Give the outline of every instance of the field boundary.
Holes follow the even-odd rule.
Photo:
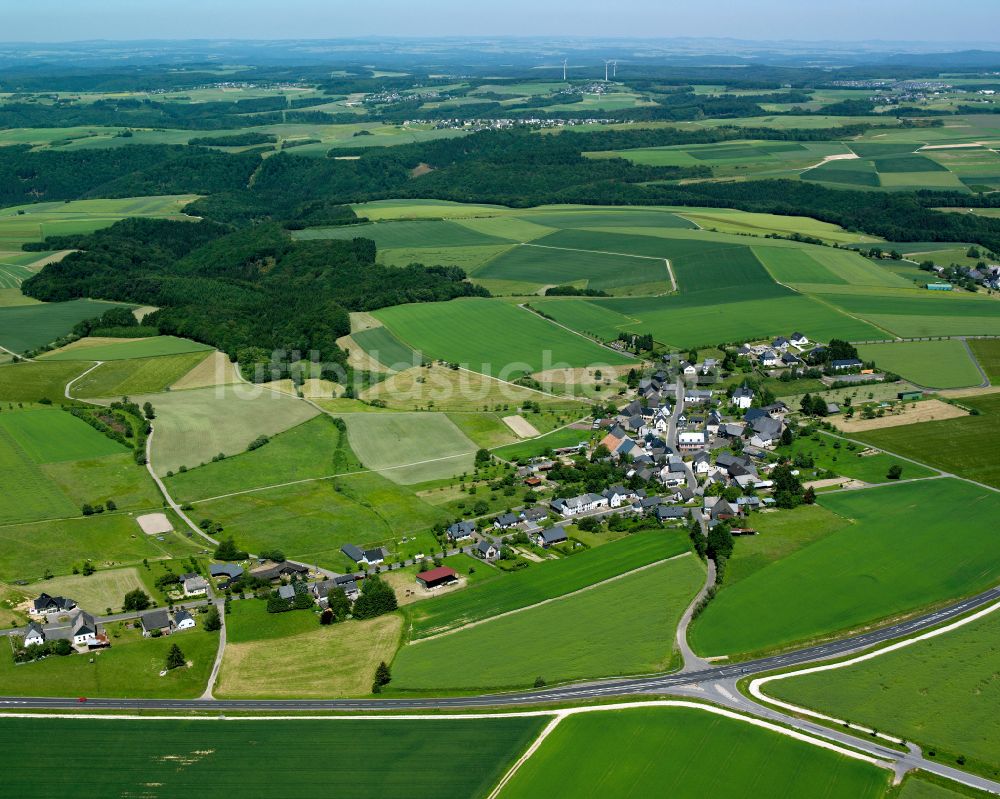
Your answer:
[[[414,645],[448,636],[463,630],[469,629],[507,617],[579,595],[624,578],[663,564],[693,554],[688,551],[641,566],[565,594],[543,600],[526,606],[501,613],[490,617],[469,622],[458,627],[428,636],[410,640],[407,645]]]

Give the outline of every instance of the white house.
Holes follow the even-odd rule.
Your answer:
[[[700,452],[695,455],[692,466],[696,475],[708,475],[712,468],[711,457],[707,452]]]
[[[487,561],[494,561],[499,555],[499,549],[491,542],[485,539],[478,541],[473,550],[474,554]]]
[[[93,617],[85,612],[81,611],[74,621],[71,634],[73,643],[79,646],[87,646],[97,643],[97,625]]]
[[[203,595],[207,593],[208,587],[207,581],[199,575],[194,574],[183,575],[183,586],[185,595],[190,596]]]
[[[704,432],[681,432],[678,436],[678,446],[680,450],[692,451],[705,448],[706,442],[706,437]]]
[[[631,502],[636,496],[635,492],[620,486],[614,486],[602,492],[604,496],[608,501],[609,508],[618,508]]]
[[[178,631],[181,631],[194,628],[196,626],[195,621],[191,614],[185,610],[178,610],[174,616],[174,622]]]
[[[686,376],[696,376],[698,372],[697,367],[685,361],[681,361],[679,368],[682,373]]]
[[[590,493],[567,499],[556,499],[551,504],[552,509],[566,517],[609,507],[609,502],[608,498],[598,494]]]
[[[30,622],[27,627],[24,636],[23,642],[25,646],[40,645],[45,642],[45,638],[44,633],[40,625],[35,622]]]
[[[809,344],[809,339],[803,334],[799,332],[794,332],[789,339],[791,344],[799,348],[801,348]]]
[[[744,410],[750,408],[753,400],[754,391],[745,385],[736,390],[732,396],[732,403],[738,408]]]
[[[781,357],[779,353],[769,349],[764,351],[760,356],[759,360],[761,365],[765,367],[776,366],[781,363]]]

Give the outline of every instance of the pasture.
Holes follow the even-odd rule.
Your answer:
[[[152,461],[159,475],[179,469],[182,465],[191,468],[208,462],[219,453],[233,455],[245,451],[248,444],[261,435],[275,435],[317,415],[318,411],[308,403],[254,386],[240,385],[136,396],[132,398],[140,404],[148,400],[154,404],[157,416],[152,446]]]
[[[548,682],[659,671],[670,669],[674,660],[674,633],[681,614],[704,580],[704,568],[693,555],[686,555],[576,595],[431,640],[403,646],[393,662],[393,687],[398,690],[497,688],[530,686],[539,675]],[[633,601],[638,595],[644,599],[641,603]]]
[[[990,521],[1000,505],[996,494],[953,479],[941,479],[824,496],[818,500],[823,507],[845,518],[845,527],[724,588],[691,627],[690,640],[696,651],[706,656],[733,655],[765,651],[851,629],[985,588],[1000,576],[1000,560],[996,556],[996,534]]]
[[[891,772],[742,721],[691,708],[648,708],[578,713],[563,719],[502,791],[501,799],[527,799],[540,796],[608,797],[667,796],[730,799],[753,796],[787,799],[809,796],[830,799],[880,799],[889,784]]]
[[[96,504],[114,500],[119,510],[147,509],[162,504],[162,496],[145,468],[136,464],[131,451],[122,451],[117,454],[44,464],[40,467],[49,480],[56,484],[78,509],[84,503]]]
[[[106,339],[99,339],[97,343],[92,343],[87,339],[80,339],[72,345],[45,355],[45,360],[67,360],[112,361],[177,355],[187,353],[206,353],[214,349],[208,345],[186,339],[169,336],[154,336],[130,340],[117,341]]]
[[[570,447],[589,442],[593,434],[591,430],[562,427],[539,437],[496,448],[493,452],[496,456],[509,461],[518,461],[541,455],[550,450],[566,447]]]
[[[193,502],[234,492],[303,480],[353,472],[363,468],[330,416],[322,414],[272,437],[267,445],[249,452],[243,452],[167,478],[166,482],[172,495],[184,502]]]
[[[71,391],[73,397],[83,398],[132,396],[140,394],[151,394],[165,391],[204,361],[207,357],[204,350],[188,353],[130,360],[110,360],[103,363],[74,384]]]
[[[461,364],[481,373],[507,380],[559,365],[582,366],[597,364],[617,365],[631,362],[630,358],[602,347],[569,331],[562,330],[534,314],[505,302],[489,299],[461,299],[448,302],[413,304],[381,309],[373,314],[401,340],[429,357]]]
[[[457,428],[478,447],[491,448],[502,446],[516,441],[517,437],[503,421],[500,413],[474,412],[449,412],[448,417]]]
[[[1000,465],[996,456],[1000,440],[1000,428],[996,422],[1000,411],[1000,394],[987,394],[979,396],[962,398],[961,404],[975,409],[981,414],[868,431],[852,435],[856,438],[893,452],[930,464],[963,477],[1000,488]]]
[[[403,343],[386,327],[374,327],[351,334],[351,340],[371,357],[383,365],[393,370],[400,371],[419,365],[422,360],[422,356]]]
[[[210,633],[198,628],[159,638],[143,638],[139,631],[126,628],[123,622],[107,624],[107,631],[112,639],[112,647],[90,656],[78,655],[49,658],[21,666],[15,665],[11,657],[0,658],[0,682],[10,692],[18,695],[51,696],[196,698],[203,692],[215,658],[218,644],[218,633]],[[168,650],[173,643],[178,643],[191,666],[173,669],[164,677],[158,676],[164,666]]]
[[[350,794],[357,799],[404,799],[433,795],[442,799],[467,799],[484,796],[540,731],[546,719],[509,717],[492,719],[389,720],[341,719],[250,720],[144,719],[124,720],[34,718],[0,720],[0,762],[9,776],[6,782],[12,794],[27,799],[65,795],[69,792],[80,799],[96,799],[149,792],[154,782],[157,796],[172,799],[201,795],[209,784],[218,792],[237,793],[250,799],[277,796],[304,796],[316,794],[317,786],[351,785]],[[59,738],[74,762],[84,764],[95,773],[81,782],[77,768],[47,770],[43,780],[33,771],[17,767],[30,759],[37,740]],[[309,746],[288,746],[288,740],[309,741]]]
[[[330,698],[369,695],[373,676],[380,661],[390,661],[398,645],[402,621],[398,614],[391,614],[365,621],[350,620],[331,626],[319,626],[317,613],[307,610],[290,611],[284,614],[267,614],[265,602],[256,599],[233,603],[233,610],[226,623],[233,626],[235,641],[228,641],[216,690],[217,696],[229,698]],[[266,629],[276,623],[283,628],[294,626],[295,630],[279,636],[261,635],[244,630],[247,625]]]
[[[863,361],[874,361],[879,369],[894,372],[917,385],[934,388],[952,388],[979,385],[983,379],[963,341],[949,339],[945,340],[902,342],[860,345],[857,350]]]
[[[0,346],[18,354],[47,345],[70,332],[74,325],[83,320],[97,317],[116,304],[84,299],[58,303],[48,303],[0,308]]]
[[[397,483],[410,484],[451,477],[473,470],[473,455],[477,448],[445,414],[400,412],[388,414],[343,414],[352,448],[364,465]]]
[[[456,629],[464,625],[561,596],[687,551],[688,543],[685,537],[656,531],[631,535],[602,547],[586,550],[568,558],[542,562],[527,569],[506,574],[495,570],[486,571],[491,577],[458,594],[436,596],[412,608],[410,615],[410,637],[417,639]]]
[[[37,594],[46,593],[52,596],[64,596],[73,598],[81,608],[93,614],[104,615],[107,608],[119,611],[125,594],[132,590],[139,589],[149,592],[149,588],[140,576],[139,570],[133,566],[119,569],[100,570],[89,576],[77,575],[61,576],[31,584],[31,591]]]
[[[803,482],[817,478],[828,469],[836,474],[870,483],[881,483],[887,480],[887,472],[893,466],[901,466],[904,479],[927,477],[935,473],[926,468],[884,453],[864,455],[860,453],[867,449],[864,445],[842,442],[820,433],[815,433],[811,436],[796,436],[791,445],[779,447],[778,452],[792,459],[799,455],[811,458],[813,467],[797,465],[800,471],[800,478]]]
[[[1000,700],[1000,685],[995,678],[1000,666],[1000,620],[993,614],[946,634],[849,667],[771,682],[764,690],[771,696],[890,732],[934,749],[951,760],[962,754],[993,774],[1000,770],[1000,720],[991,710]]]
[[[968,343],[976,359],[985,372],[991,383],[1000,385],[1000,340],[980,339],[971,339]]]

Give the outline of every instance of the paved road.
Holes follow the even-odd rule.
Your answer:
[[[756,660],[716,666],[696,671],[568,685],[539,690],[463,697],[430,697],[386,699],[302,700],[179,700],[157,699],[90,699],[87,704],[88,709],[141,710],[185,710],[209,708],[214,711],[233,710],[268,711],[284,710],[373,711],[384,710],[457,709],[542,704],[617,696],[664,693],[680,686],[740,679],[748,675],[825,660],[857,652],[877,644],[918,633],[1000,600],[1000,586],[942,609],[876,630],[850,637]],[[0,697],[0,709],[33,708],[53,709],[79,707],[75,698]]]

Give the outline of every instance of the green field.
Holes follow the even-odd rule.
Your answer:
[[[449,220],[429,221],[395,221],[361,225],[349,225],[325,228],[311,228],[293,232],[294,238],[302,240],[315,239],[344,239],[365,238],[373,240],[379,249],[423,247],[463,247],[485,245],[498,245],[511,243],[509,239],[483,233]]]
[[[219,453],[234,455],[246,450],[247,445],[261,435],[275,435],[317,415],[318,411],[308,403],[254,386],[236,385],[138,396],[132,398],[141,404],[148,400],[154,405],[157,415],[152,447],[152,461],[159,475],[178,470],[182,465],[191,468],[208,462]]]
[[[433,639],[403,647],[393,662],[393,687],[400,690],[464,689],[530,686],[539,675],[549,682],[658,671],[670,668],[673,662],[674,633],[681,614],[704,580],[703,566],[689,554],[570,597]]]
[[[724,588],[693,625],[689,635],[693,647],[703,655],[741,654],[766,650],[856,627],[980,590],[993,583],[1000,574],[995,532],[991,520],[1000,505],[997,495],[958,480],[941,479],[819,497],[822,506],[844,518],[844,527]]]
[[[995,677],[1000,669],[1000,623],[994,613],[944,635],[844,668],[771,682],[766,686],[766,694],[896,734],[953,758],[963,755],[995,775],[1000,769],[1000,720],[992,710],[1000,699],[1000,684]]]
[[[547,450],[575,446],[583,442],[588,442],[592,435],[592,431],[564,427],[536,438],[500,447],[494,450],[494,454],[499,457],[511,461],[515,461],[541,455]]]
[[[501,792],[503,799],[527,799],[542,796],[604,797],[711,797],[715,799],[824,797],[828,799],[879,799],[889,785],[890,773],[869,764],[743,722],[691,708],[638,708],[619,711],[600,711],[572,715],[562,721]]]
[[[917,424],[873,430],[852,435],[859,439],[892,452],[924,462],[961,476],[1000,488],[1000,463],[996,457],[997,449],[1000,444],[1000,426],[997,421],[1000,414],[1000,393],[961,398],[961,404],[975,409],[982,414],[945,420],[930,421]]]
[[[979,340],[974,339],[967,342],[979,364],[983,369],[992,384],[1000,384],[1000,340],[983,339]]]
[[[387,327],[375,327],[352,334],[351,338],[365,352],[380,363],[392,369],[400,370],[420,364],[421,359],[420,355],[398,340]]]
[[[176,473],[166,481],[171,494],[183,502],[192,502],[244,490],[361,470],[361,465],[330,416],[323,414],[277,435],[265,446],[252,451],[238,454],[183,473]]]
[[[188,353],[130,360],[117,360],[104,362],[73,385],[72,396],[82,398],[131,396],[164,391],[206,359],[205,352]]]
[[[815,433],[811,436],[797,436],[791,445],[779,447],[778,453],[792,459],[801,454],[813,459],[813,467],[800,466],[800,480],[805,481],[820,478],[823,471],[828,470],[840,475],[870,483],[881,483],[887,480],[887,472],[894,465],[901,466],[903,478],[908,479],[931,476],[934,472],[926,468],[883,453],[861,456],[861,452],[867,448],[862,445],[853,445],[839,441],[821,433]]]
[[[57,351],[45,356],[46,360],[67,360],[112,361],[176,355],[187,353],[205,353],[214,349],[208,345],[186,339],[169,336],[156,336],[135,340],[91,345],[85,338],[72,347]]]
[[[49,399],[55,401],[63,397],[66,384],[85,371],[88,365],[75,362],[24,362],[0,366],[0,401],[15,402],[35,402],[41,399]]]
[[[576,554],[569,558],[545,562],[508,574],[489,572],[492,577],[464,591],[437,596],[412,606],[410,613],[410,636],[415,639],[425,637],[570,593],[626,572],[684,552],[689,545],[685,537],[661,532],[635,534],[603,546]]]
[[[403,484],[411,484],[449,477],[472,471],[476,447],[446,415],[438,413],[417,413],[401,412],[388,414],[344,414],[342,418],[347,424],[348,438],[355,453],[366,467],[379,472],[392,481]]]
[[[349,785],[351,796],[360,799],[409,799],[434,795],[443,799],[470,799],[484,796],[542,728],[545,718],[405,720],[326,719],[254,720],[140,719],[136,720],[38,719],[4,719],[0,724],[0,760],[7,775],[8,790],[21,799],[47,799],[71,793],[82,799],[156,794],[157,799],[175,799],[203,795],[207,785],[218,793],[237,793],[247,799],[312,796],[324,786]],[[65,769],[47,770],[44,776],[23,767],[38,740],[56,737],[63,741]],[[94,771],[84,781],[79,778],[80,768]],[[288,746],[293,738],[309,745]]]
[[[862,345],[858,346],[859,356],[866,361],[874,361],[879,369],[893,372],[918,385],[934,388],[950,388],[979,385],[983,379],[962,339],[929,341],[901,342]]]
[[[478,447],[491,448],[505,445],[518,439],[508,426],[501,420],[502,413],[450,412],[447,416],[457,428]]]
[[[382,309],[374,313],[400,340],[429,357],[467,365],[470,369],[508,380],[557,365],[584,366],[595,364],[629,364],[630,359],[557,327],[534,314],[501,301],[485,299],[464,299],[441,303],[411,304]]]
[[[74,325],[83,320],[97,317],[116,304],[79,299],[60,303],[43,303],[25,306],[0,308],[0,347],[19,353],[49,344],[58,338],[70,332]]]
[[[100,570],[89,576],[79,575],[70,575],[58,577],[31,584],[31,591],[40,594],[44,592],[52,596],[64,596],[73,598],[81,608],[91,613],[103,615],[107,609],[120,610],[125,594],[133,589],[150,590],[140,575],[139,569],[131,567],[116,569]]]
[[[865,286],[880,286],[910,288],[912,284],[852,251],[813,247],[790,248],[782,247],[754,246],[753,251],[777,281],[798,286],[802,290],[808,292],[812,284]]]
[[[996,301],[982,294],[976,295],[954,292],[934,292],[916,289],[903,291],[862,289],[849,293],[834,286],[828,292],[824,289],[821,299],[886,329],[898,336],[906,338],[960,335],[1000,335],[1000,315]],[[854,340],[874,340],[887,338],[883,333],[865,336],[856,336]]]

